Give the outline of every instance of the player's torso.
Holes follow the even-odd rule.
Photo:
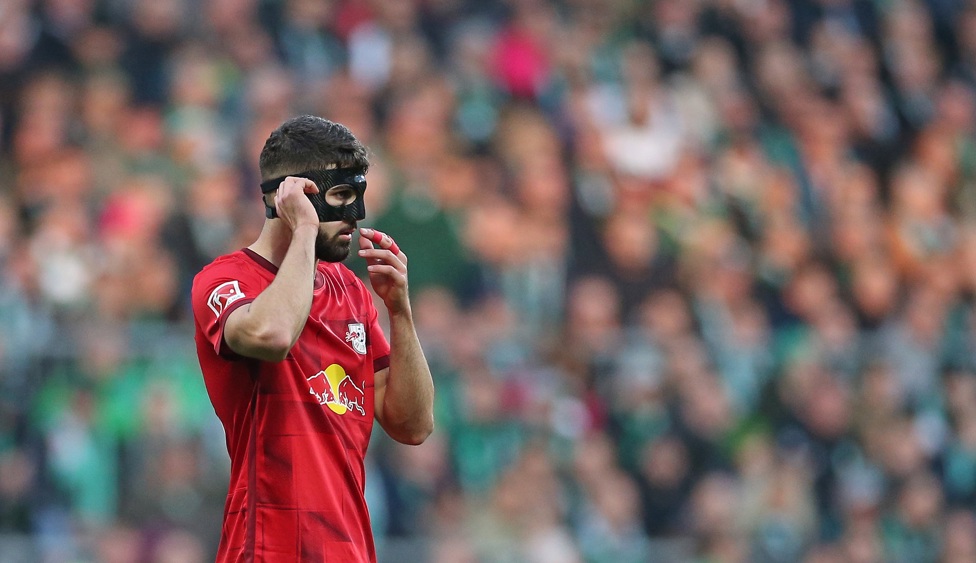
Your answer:
[[[195,299],[198,353],[210,397],[227,433],[232,464],[231,479],[218,561],[375,561],[363,488],[365,483],[363,460],[373,424],[374,356],[368,329],[375,314],[368,291],[350,271],[338,264],[319,264],[310,313],[299,339],[284,362],[269,362],[217,356],[221,340],[213,341],[222,313],[235,304],[244,305],[271,285],[278,269],[262,258],[246,250],[220,258],[194,280],[194,295],[208,299]],[[380,352],[385,359],[388,348],[383,340]]]
[[[356,561],[365,554],[358,551],[372,545],[368,530],[368,514],[362,493],[365,481],[363,462],[372,427],[374,408],[374,381],[372,355],[366,341],[371,309],[354,280],[336,271],[326,271],[324,282],[316,289],[308,322],[285,361],[274,364],[260,363],[253,414],[257,429],[251,445],[254,471],[250,488],[256,513],[254,523],[258,560],[262,553],[270,560],[293,557],[311,561],[324,561],[326,552],[335,554],[350,550],[342,560]]]
[[[372,427],[374,408],[374,379],[373,360],[367,337],[372,305],[365,299],[357,280],[347,271],[343,272],[330,264],[320,270],[321,283],[317,283],[309,318],[298,340],[285,360],[275,364],[262,363],[259,370],[255,417],[263,427],[260,434],[270,441],[275,436],[295,437],[307,436],[299,460],[321,447],[328,449],[319,453],[330,456],[351,456],[349,462],[360,463],[367,447]]]

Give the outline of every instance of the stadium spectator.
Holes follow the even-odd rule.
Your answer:
[[[212,560],[219,537],[205,522],[227,475],[223,432],[209,413],[187,333],[191,277],[202,264],[254,241],[260,221],[257,158],[268,134],[284,120],[307,112],[345,123],[372,150],[366,225],[386,230],[411,251],[411,297],[436,386],[437,431],[427,446],[407,453],[375,433],[367,486],[380,561],[602,561],[653,553],[668,561],[971,561],[976,503],[976,320],[973,303],[976,275],[976,6],[963,1],[497,0],[206,0],[9,0],[0,9],[0,364],[0,552],[17,560]]]

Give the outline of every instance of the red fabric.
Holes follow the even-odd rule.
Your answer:
[[[239,251],[215,260],[195,277],[192,292],[197,351],[208,393],[224,429],[231,463],[230,483],[217,562],[254,561],[375,562],[375,553],[364,492],[364,459],[374,419],[374,372],[389,365],[389,345],[377,321],[377,313],[367,288],[353,273],[341,264],[319,263],[310,316],[295,346],[283,362],[267,362],[235,356],[223,342],[223,326],[229,312],[254,300],[274,280],[275,267],[249,251]]]

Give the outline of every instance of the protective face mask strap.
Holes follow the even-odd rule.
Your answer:
[[[312,170],[294,174],[290,174],[261,183],[262,193],[268,193],[276,190],[284,179],[290,176],[307,178],[313,181],[319,189],[319,193],[311,194],[306,194],[315,208],[320,222],[344,221],[349,222],[360,221],[365,218],[364,192],[366,188],[365,171],[363,167],[351,167],[321,170]],[[327,203],[325,196],[328,190],[338,185],[348,185],[356,192],[356,198],[354,202],[340,206],[334,206]],[[274,205],[269,205],[265,200],[266,218],[276,218],[277,214]]]

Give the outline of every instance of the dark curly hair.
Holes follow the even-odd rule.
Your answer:
[[[343,125],[316,116],[302,115],[286,121],[270,134],[260,154],[259,165],[262,181],[309,170],[324,169],[331,166],[340,167],[368,166],[368,149]]]

